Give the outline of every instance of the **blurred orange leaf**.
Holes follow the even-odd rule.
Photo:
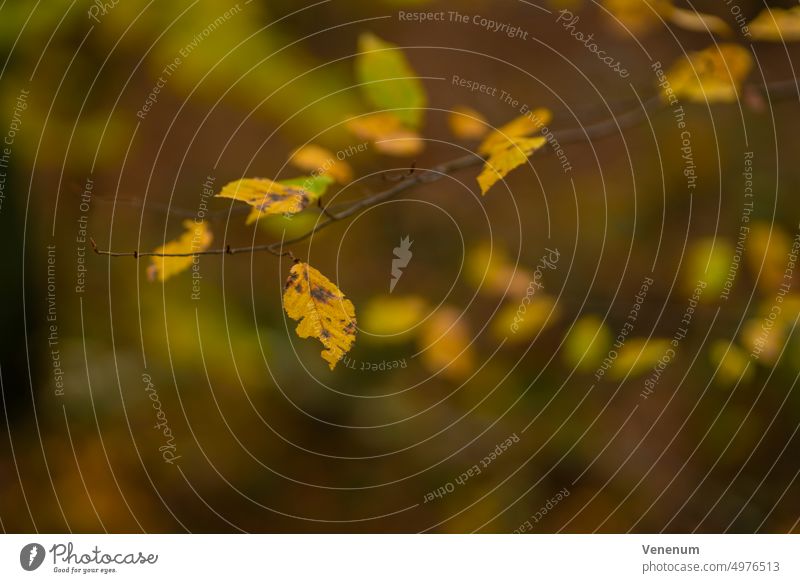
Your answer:
[[[290,162],[299,169],[318,174],[324,174],[329,176],[337,182],[341,184],[346,184],[352,181],[353,173],[351,167],[346,161],[337,159],[337,156],[325,148],[314,144],[308,144],[293,152],[290,158]]]
[[[449,306],[442,307],[426,321],[422,328],[419,338],[420,347],[423,351],[421,355],[422,361],[431,372],[439,373],[448,378],[458,380],[466,377],[474,370],[474,353],[470,345],[471,339],[471,334],[466,323],[457,309]]]
[[[476,110],[468,107],[455,107],[450,113],[448,117],[448,122],[450,129],[454,136],[461,139],[477,139],[483,137],[487,132],[489,127],[485,118]]]
[[[418,155],[423,149],[425,144],[416,132],[405,127],[397,116],[389,112],[379,112],[349,119],[346,123],[347,129],[359,138],[373,142],[376,149],[384,154],[401,157]]]

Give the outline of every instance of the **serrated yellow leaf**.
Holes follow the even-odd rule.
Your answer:
[[[458,380],[465,378],[474,370],[474,352],[471,346],[472,337],[466,322],[458,310],[449,306],[444,306],[435,312],[423,325],[419,338],[422,362],[432,373],[439,374],[447,378]]]
[[[726,22],[717,16],[702,13],[692,10],[674,7],[666,11],[666,15],[673,24],[683,29],[698,32],[710,32],[725,37],[731,36],[733,32]]]
[[[281,214],[292,214],[300,212],[307,207],[311,199],[310,193],[305,189],[296,185],[289,185],[262,178],[240,179],[229,183],[215,197],[228,198],[247,203],[254,207],[247,219],[247,224],[250,224],[262,216]]]
[[[359,54],[356,58],[356,74],[362,90],[371,103],[377,108],[383,110],[396,110],[395,115],[409,128],[420,128],[427,102],[426,92],[416,73],[408,62],[403,52],[394,45],[385,41],[370,33],[363,33],[359,39]]]
[[[449,127],[454,136],[461,139],[478,139],[484,136],[488,131],[489,127],[485,118],[477,110],[467,107],[456,107],[448,114],[448,121]]]
[[[520,138],[514,141],[506,148],[499,148],[490,155],[477,179],[483,195],[499,180],[503,179],[510,172],[526,162],[529,156],[535,151],[543,146],[547,142],[543,136],[533,138]]]
[[[417,155],[424,149],[424,143],[416,132],[405,127],[397,116],[390,112],[379,112],[349,119],[346,123],[346,128],[360,139],[373,142],[375,149],[385,154],[395,156],[404,157]]]
[[[392,342],[402,342],[408,339],[408,332],[419,324],[424,317],[427,306],[427,302],[419,296],[411,295],[407,296],[378,296],[371,298],[367,304],[361,312],[362,329],[373,341]]]
[[[775,8],[768,8],[763,10],[748,25],[752,38],[756,40],[777,42],[794,41],[800,40],[800,6],[795,6],[787,9]]]
[[[516,118],[510,122],[493,131],[484,141],[480,146],[478,152],[484,155],[490,155],[498,149],[501,148],[505,149],[520,138],[529,136],[534,133],[540,131],[542,127],[550,123],[552,116],[551,112],[545,108],[538,108]]]
[[[182,222],[185,232],[179,238],[155,249],[155,253],[173,254],[198,253],[207,250],[213,241],[213,237],[206,222],[188,219]],[[195,259],[192,255],[184,257],[151,257],[151,264],[148,269],[148,279],[163,281],[189,268]]]
[[[290,162],[299,169],[317,174],[322,174],[330,176],[337,182],[341,184],[346,184],[352,181],[353,176],[353,172],[350,166],[346,161],[338,159],[337,156],[325,148],[314,144],[309,144],[300,148],[293,152],[290,158]]]
[[[305,263],[299,262],[294,265],[287,280],[283,297],[284,309],[290,318],[299,321],[296,332],[300,338],[318,338],[325,348],[321,353],[323,359],[327,361],[332,371],[336,365],[351,348],[355,341],[356,329],[355,307],[344,295],[339,288],[317,270]]]
[[[752,57],[747,49],[739,45],[730,43],[710,47],[682,58],[671,67],[666,76],[672,90],[676,96],[699,102],[731,102],[737,100],[741,84],[750,72],[752,65]],[[662,96],[665,100],[669,99],[668,87],[662,88]]]

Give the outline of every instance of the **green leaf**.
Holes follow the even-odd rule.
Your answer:
[[[285,180],[279,181],[279,184],[286,186],[294,186],[302,188],[308,194],[310,199],[314,201],[323,196],[327,190],[328,186],[335,181],[330,175],[321,174],[316,176],[306,176]]]
[[[382,110],[394,110],[395,115],[407,126],[413,128],[420,127],[427,102],[427,97],[423,86],[401,50],[394,45],[386,42],[371,33],[363,33],[359,39],[359,54],[356,59],[356,75],[364,93],[373,106]]]

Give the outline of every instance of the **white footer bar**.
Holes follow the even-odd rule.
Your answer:
[[[0,535],[0,581],[171,581],[196,576],[198,581],[221,580],[232,583],[241,581],[386,582],[419,583],[430,581],[478,582],[505,581],[708,581],[800,581],[800,537],[789,535],[68,535]]]

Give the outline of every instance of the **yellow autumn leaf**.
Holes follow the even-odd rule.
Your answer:
[[[420,80],[403,53],[396,45],[389,43],[370,33],[363,33],[359,39],[359,53],[356,59],[356,73],[361,89],[372,104],[379,110],[395,110],[395,114],[407,127],[420,128],[427,103],[426,93]]]
[[[310,193],[302,187],[295,185],[288,185],[262,178],[240,179],[229,183],[215,197],[228,198],[247,203],[253,207],[246,224],[250,224],[262,216],[281,214],[292,214],[300,212],[307,207],[311,199]]]
[[[192,254],[202,252],[209,248],[213,240],[213,236],[206,222],[188,219],[183,222],[185,232],[179,238],[155,249],[154,253],[173,254]],[[195,259],[193,255],[179,257],[151,257],[151,264],[148,268],[148,279],[163,281],[189,268]]]
[[[468,377],[474,369],[474,352],[470,344],[472,339],[468,326],[459,310],[449,306],[445,306],[437,310],[423,325],[419,337],[422,363],[433,373],[455,380],[460,380]]]
[[[748,25],[752,38],[756,40],[779,42],[794,41],[800,40],[800,6],[795,6],[787,9],[775,8],[767,8],[760,12]]]
[[[701,13],[694,10],[672,7],[666,10],[665,16],[675,25],[686,30],[698,32],[710,32],[717,35],[725,37],[731,36],[733,32],[726,22],[717,16]]]
[[[356,320],[354,306],[335,285],[317,270],[305,263],[298,262],[292,268],[286,283],[283,297],[284,309],[290,318],[299,321],[296,332],[300,338],[317,338],[326,348],[320,353],[332,371],[355,342],[356,328]]]
[[[714,378],[716,383],[725,386],[734,386],[741,378],[741,382],[745,383],[751,379],[754,373],[754,367],[749,365],[750,360],[748,356],[742,349],[735,345],[723,340],[719,340],[712,343],[709,348],[709,358],[711,362],[718,369]]]
[[[456,107],[448,114],[448,124],[450,129],[454,136],[461,139],[478,139],[484,136],[487,132],[489,127],[485,118],[477,111],[471,108],[470,107]]]
[[[490,155],[477,179],[483,196],[496,182],[504,178],[510,172],[526,162],[529,156],[546,143],[546,138],[541,137],[533,138],[520,138],[510,143],[507,148],[499,148]]]
[[[508,294],[513,297],[522,298],[527,292],[528,287],[533,279],[531,271],[522,266],[512,264],[503,248],[487,241],[479,244],[472,248],[466,259],[465,274],[468,281],[480,291],[488,294],[501,296]]]
[[[682,58],[671,67],[666,76],[670,86],[662,88],[662,98],[669,100],[668,90],[670,87],[676,96],[699,102],[732,102],[738,98],[740,86],[751,70],[753,60],[749,51],[740,45],[728,43],[710,47],[690,54]]]
[[[427,306],[427,302],[419,296],[412,295],[404,296],[393,296],[384,295],[371,298],[361,312],[362,329],[372,340],[386,342],[402,342],[407,340],[408,333],[420,323],[424,317]]]
[[[536,293],[526,301],[518,303],[508,302],[502,306],[492,321],[491,328],[492,333],[498,340],[507,339],[510,344],[524,342],[533,338],[547,326],[553,325],[559,317],[559,310],[554,297],[543,293]]]
[[[505,149],[520,138],[526,137],[541,130],[541,128],[550,123],[552,116],[551,112],[545,108],[538,108],[518,117],[497,129],[492,132],[484,141],[480,146],[478,152],[484,155],[490,155],[500,148]]]
[[[617,358],[610,371],[609,377],[619,380],[628,376],[633,377],[638,376],[653,369],[661,359],[665,358],[670,347],[670,341],[666,339],[649,338],[629,338],[618,352]]]
[[[373,142],[375,149],[385,154],[400,157],[414,156],[420,153],[424,148],[424,143],[417,132],[405,127],[400,119],[394,114],[390,112],[379,112],[352,118],[346,122],[346,128],[360,139]]]
[[[329,176],[337,182],[341,184],[346,184],[352,181],[353,175],[352,167],[345,161],[339,159],[336,155],[325,148],[314,144],[308,144],[300,148],[293,152],[290,158],[290,162],[299,169],[317,174],[324,174]]]
[[[565,341],[564,348],[564,358],[572,366],[581,371],[588,371],[599,365],[603,358],[607,355],[612,342],[612,333],[599,317],[592,315],[583,317],[575,323]]]

